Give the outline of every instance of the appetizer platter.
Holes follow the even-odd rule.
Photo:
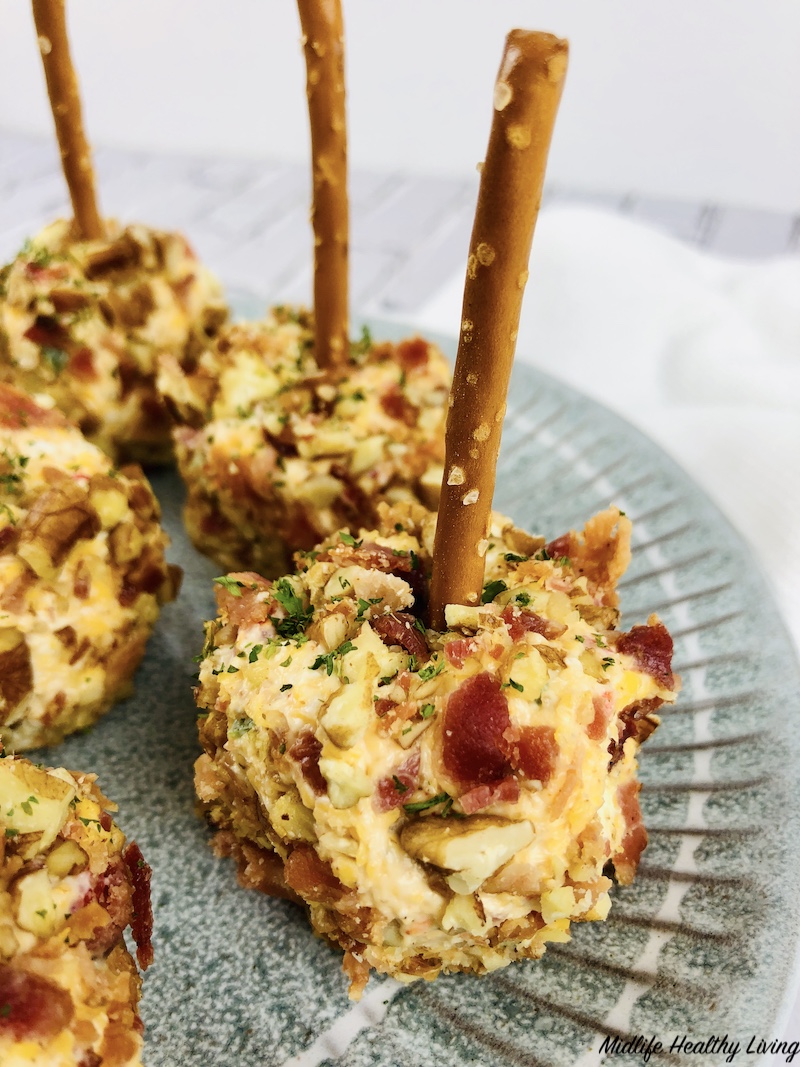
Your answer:
[[[797,945],[798,740],[790,728],[800,677],[791,649],[754,564],[725,522],[679,469],[629,425],[538,371],[511,365],[547,153],[566,66],[566,41],[529,30],[509,33],[494,93],[494,115],[471,243],[459,340],[406,337],[394,325],[365,323],[360,344],[349,327],[342,31],[339,3],[301,2],[314,159],[315,313],[277,307],[261,320],[227,326],[221,297],[179,236],[115,230],[98,215],[60,2],[33,4],[75,220],[38,236],[3,273],[1,383],[0,692],[4,741],[18,750],[67,739],[56,747],[0,761],[5,837],[1,1036],[15,1065],[47,1044],[48,1062],[128,1064],[146,1064],[410,1065],[598,1063],[602,1039],[646,1034],[767,1033],[777,1025]],[[153,495],[139,468],[111,461],[167,459],[166,412],[176,421],[177,470],[150,468]],[[121,809],[128,848],[94,777]],[[131,925],[144,984],[121,937]],[[113,398],[93,394],[105,378],[121,387]],[[142,655],[135,695],[121,701]],[[89,444],[54,405],[81,424]],[[92,352],[110,353],[101,374]]]

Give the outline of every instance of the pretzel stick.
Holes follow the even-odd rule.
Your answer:
[[[533,233],[541,198],[546,161],[567,65],[567,43],[549,34],[514,29],[509,33],[494,92],[494,114],[486,159],[483,167],[468,260],[459,343],[446,434],[446,459],[435,541],[431,595],[431,625],[444,630],[446,604],[478,604],[483,588],[484,564],[501,433]]]
[[[64,173],[73,209],[77,239],[95,239],[104,237],[104,227],[98,210],[90,148],[83,129],[81,106],[77,80],[71,59],[66,27],[65,0],[32,0],[33,14]]]
[[[345,103],[343,23],[340,0],[298,0],[307,72],[307,91],[311,131],[313,188],[312,221],[314,233],[314,278],[315,352],[318,365],[325,368],[346,362],[349,356],[348,310],[348,234],[347,153]]]

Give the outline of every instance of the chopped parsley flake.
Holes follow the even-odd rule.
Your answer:
[[[407,792],[409,787],[402,782],[397,775],[393,775],[393,781],[395,789],[398,793],[403,794]]]
[[[251,650],[248,657],[249,663],[253,663],[257,660],[259,655],[263,648],[263,645],[259,644],[255,644]]]
[[[415,813],[425,811],[448,802],[452,805],[452,799],[448,793],[444,792],[425,800],[403,805],[405,811],[409,813]]]
[[[431,703],[426,703],[420,708],[419,713],[420,717],[424,720],[430,718],[434,714],[435,710],[435,705]]]
[[[507,685],[519,692],[523,692],[525,687],[521,684],[510,678]]]
[[[281,685],[280,692],[282,693],[287,691],[293,688],[293,687],[291,683],[287,683],[282,686]]]
[[[333,673],[335,660],[341,658],[356,647],[353,642],[348,640],[337,648],[325,654],[319,655],[312,664],[310,669],[316,670],[325,665],[326,673],[330,677]]]
[[[504,559],[509,562],[524,562],[528,561],[529,557],[525,555],[520,555],[513,553],[507,553],[504,555]]]
[[[494,600],[497,595],[507,590],[507,584],[502,580],[496,580],[486,584],[483,590],[481,600],[482,604],[487,604]]]
[[[244,716],[234,720],[230,727],[229,732],[230,737],[236,739],[240,737],[254,729],[255,723],[251,718]]]
[[[241,597],[242,593],[241,592],[244,584],[228,576],[221,576],[214,579],[213,580],[215,584],[219,584],[235,597]]]
[[[427,681],[439,675],[445,666],[445,662],[443,658],[437,662],[433,662],[424,668],[419,672],[419,678],[423,681]]]
[[[615,663],[615,659],[612,657],[605,657],[602,661],[601,666],[604,671],[608,669]]]
[[[275,598],[287,613],[287,618],[278,619],[273,616],[270,617],[277,631],[281,636],[290,637],[303,633],[313,617],[313,607],[306,608],[303,600],[296,593],[290,581],[286,578],[281,578],[274,585],[272,591]]]
[[[357,541],[349,532],[340,532],[340,541],[352,547],[360,547],[362,543],[361,541]]]

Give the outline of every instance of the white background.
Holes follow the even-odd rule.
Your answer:
[[[352,164],[356,167],[460,175],[471,171],[484,152],[492,86],[505,32],[514,25],[547,29],[571,39],[571,66],[550,162],[550,180],[580,190],[644,193],[800,212],[800,5],[794,0],[406,0],[345,0]],[[187,153],[304,159],[309,151],[298,21],[294,0],[70,0],[69,9],[74,52],[82,81],[89,131],[94,143]],[[0,0],[0,129],[46,133],[51,127],[27,1]]]

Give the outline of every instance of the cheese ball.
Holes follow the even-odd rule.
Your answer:
[[[197,695],[203,753],[196,765],[196,790],[216,835],[216,851],[236,857],[242,883],[305,902],[315,932],[344,950],[352,997],[359,997],[371,968],[404,981],[458,971],[487,973],[518,959],[541,957],[547,942],[569,940],[570,922],[604,919],[610,908],[608,864],[621,884],[630,883],[646,840],[639,807],[636,756],[640,742],[657,726],[656,708],[675,697],[670,635],[656,617],[626,633],[618,631],[615,583],[629,561],[629,521],[613,507],[549,546],[493,515],[481,604],[446,607],[447,632],[432,631],[423,621],[436,517],[419,506],[382,507],[378,529],[338,533],[298,560],[298,571],[273,583],[245,571],[218,579],[219,618],[208,624]]]
[[[59,742],[68,733],[89,726],[117,700],[131,693],[131,682],[162,604],[176,594],[181,571],[165,564],[164,552],[169,539],[159,525],[159,506],[139,467],[114,468],[106,455],[88,441],[55,410],[44,409],[18,391],[0,382],[0,740],[13,751]]]
[[[151,934],[152,920],[149,892],[150,871],[135,843],[128,844],[109,813],[117,808],[100,793],[93,775],[35,766],[26,759],[11,756],[0,761],[0,1059],[6,1067],[80,1067],[102,1063],[106,1067],[140,1067],[142,1024],[137,1011],[141,982],[136,965],[125,945],[122,932],[132,926],[140,966],[145,969],[152,960]]]
[[[108,221],[104,239],[78,242],[70,237],[70,223],[60,219],[27,242],[13,262],[0,271],[0,378],[30,393],[45,393],[93,441],[117,461],[164,462],[172,456],[169,416],[155,386],[157,357],[168,353],[182,365],[190,365],[228,315],[218,283],[198,261],[182,235]]]
[[[420,338],[392,343],[373,344],[368,332],[351,349],[351,359],[343,368],[321,371],[314,360],[313,322],[306,312],[276,307],[263,322],[234,325],[222,331],[215,347],[202,356],[193,375],[183,373],[174,360],[163,360],[159,384],[183,426],[176,432],[176,453],[189,494],[184,517],[193,543],[225,569],[254,569],[273,578],[290,568],[292,551],[309,548],[344,525],[375,524],[377,502],[420,501],[434,507],[438,499],[444,460],[444,430],[450,371],[440,350]]]

